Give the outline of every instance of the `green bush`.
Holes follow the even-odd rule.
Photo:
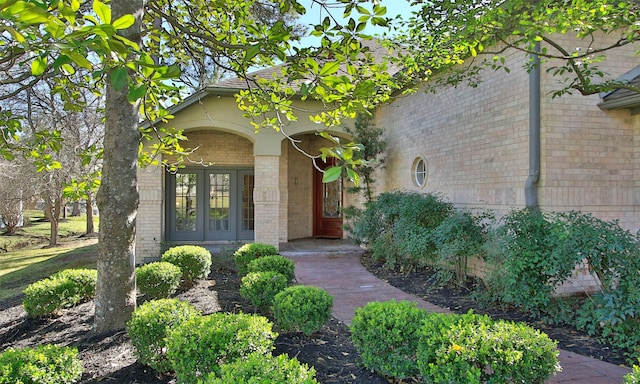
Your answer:
[[[519,307],[535,316],[547,313],[554,308],[554,293],[556,287],[569,279],[576,265],[582,259],[578,254],[564,251],[562,244],[565,230],[564,224],[553,217],[548,217],[538,209],[513,210],[503,218],[503,223],[495,232],[498,253],[489,253],[488,260],[490,273],[487,279],[488,285],[493,299]]]
[[[271,354],[277,334],[272,331],[272,324],[263,316],[244,314],[215,313],[207,316],[196,317],[184,322],[169,333],[167,340],[167,356],[178,377],[178,382],[189,384],[194,383],[210,374],[220,375],[220,365],[232,362],[253,352],[263,355]]]
[[[268,255],[253,260],[248,263],[247,268],[247,273],[256,272],[260,272],[271,271],[276,272],[286,277],[288,282],[292,281],[294,277],[294,262],[280,255]]]
[[[591,300],[585,302],[576,319],[577,326],[586,330],[591,334],[601,335],[610,340],[614,345],[625,349],[631,363],[640,357],[640,272],[640,239],[623,228],[615,221],[609,222],[598,219],[589,214],[570,212],[557,215],[565,225],[565,240],[563,245],[565,252],[575,254],[587,260],[591,273],[595,275],[601,283],[601,293],[591,296]]]
[[[501,321],[493,322],[485,320],[474,321],[469,319],[448,325],[449,319],[441,324],[440,333],[435,329],[421,331],[421,341],[430,344],[428,348],[421,346],[418,356],[418,367],[423,378],[429,383],[455,383],[466,384],[495,383],[499,384],[518,383],[542,384],[560,369],[556,344],[543,333],[524,324]],[[434,338],[438,341],[434,342],[430,338]]]
[[[263,383],[274,384],[318,384],[315,378],[315,369],[299,362],[296,358],[290,358],[285,354],[277,356],[253,353],[245,358],[238,359],[231,363],[221,365],[221,375],[219,378],[211,375],[206,379],[201,382],[204,384],[259,384]]]
[[[368,244],[373,259],[384,262],[387,268],[409,270],[434,264],[436,257],[436,248],[433,238],[433,232],[445,218],[451,215],[454,211],[453,204],[444,200],[439,194],[423,194],[396,191],[379,195],[376,200],[369,202],[348,227],[350,235],[356,242]]]
[[[176,292],[182,277],[182,272],[178,266],[167,262],[154,262],[142,266],[136,269],[136,284],[139,292],[149,300],[167,298]]]
[[[168,262],[179,267],[182,272],[182,277],[186,285],[191,285],[198,279],[205,278],[209,275],[212,262],[211,257],[211,253],[205,248],[199,246],[187,245],[173,247],[164,252],[161,258],[161,261]]]
[[[484,214],[474,216],[470,211],[461,211],[445,218],[434,231],[433,235],[433,239],[436,246],[438,256],[436,264],[439,271],[439,280],[443,283],[450,282],[454,276],[456,283],[461,284],[465,283],[467,279],[467,271],[468,259],[474,256],[484,258],[484,246],[487,240],[488,232],[486,220],[490,219],[490,215]]]
[[[324,324],[331,318],[331,312],[333,304],[333,297],[325,291],[316,287],[299,285],[288,287],[276,295],[273,302],[274,320],[285,331],[300,331],[308,336],[321,329]]]
[[[272,304],[275,296],[280,292],[287,288],[289,284],[286,277],[276,272],[270,271],[264,272],[253,272],[249,273],[241,279],[241,284],[239,293],[244,298],[248,300],[262,311],[268,311]]]
[[[633,365],[632,370],[633,371],[624,376],[622,384],[640,384],[640,366],[636,365]],[[640,363],[640,358],[639,361]]]
[[[63,347],[52,345],[41,345],[34,348],[17,349],[9,348],[0,354],[0,384],[65,384],[79,382],[83,371],[82,363],[78,356],[78,350],[73,347]]]
[[[447,331],[455,325],[466,324],[473,326],[482,323],[492,323],[492,320],[487,316],[482,316],[476,315],[470,310],[467,314],[461,315],[450,313],[429,313],[423,322],[418,334],[419,341],[416,353],[418,370],[424,374],[429,369],[428,365],[432,363],[436,360],[438,352],[442,346],[448,344]]]
[[[416,353],[418,345],[418,339],[417,335],[422,323],[427,316],[427,312],[416,307],[416,303],[404,301],[390,301],[386,302],[372,302],[356,310],[351,325],[352,340],[356,349],[360,355],[364,366],[369,369],[385,376],[401,379],[413,376],[418,372],[416,364]]]
[[[234,254],[234,261],[236,265],[237,272],[240,277],[244,276],[248,273],[247,268],[248,264],[253,260],[265,256],[274,255],[278,255],[278,251],[276,247],[270,244],[254,243],[249,243],[240,247]]]
[[[131,319],[127,324],[127,331],[135,350],[135,354],[139,361],[159,372],[165,373],[173,370],[166,356],[166,343],[165,339],[170,331],[186,321],[198,316],[200,313],[188,303],[175,299],[161,299],[146,302],[134,311]]]
[[[29,317],[45,317],[58,315],[59,311],[64,308],[68,308],[90,300],[95,296],[95,292],[97,279],[97,271],[88,269],[69,269],[58,272],[50,277],[36,282],[28,286],[24,291],[23,306]]]

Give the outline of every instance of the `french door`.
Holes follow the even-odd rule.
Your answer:
[[[325,238],[343,238],[343,217],[342,210],[343,202],[342,177],[330,183],[322,183],[323,173],[314,168],[314,193],[313,204],[314,208],[313,229],[313,236]],[[328,168],[334,163],[331,162],[327,163],[320,163],[319,166],[323,170]]]
[[[254,236],[254,206],[253,201],[254,175],[252,169],[186,169],[167,176],[167,229],[166,233],[168,240],[178,241],[252,240]]]

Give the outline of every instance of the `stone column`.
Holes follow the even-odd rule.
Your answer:
[[[255,170],[254,202],[255,214],[255,242],[269,244],[279,247],[280,217],[280,156],[274,155],[256,155],[254,164]]]

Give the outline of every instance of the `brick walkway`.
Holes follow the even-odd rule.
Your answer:
[[[347,242],[338,240],[304,240],[281,244],[281,254],[295,261],[295,273],[298,284],[312,285],[323,288],[334,296],[333,316],[349,325],[356,307],[360,307],[371,301],[408,300],[416,302],[418,306],[436,312],[448,312],[446,309],[439,307],[400,290],[377,278],[366,270],[360,263],[361,249]],[[591,384],[620,384],[624,375],[629,372],[629,369],[566,351],[560,350],[559,360],[563,370],[547,382],[551,384],[570,383]]]

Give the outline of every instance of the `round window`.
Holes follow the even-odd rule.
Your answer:
[[[426,161],[422,158],[417,158],[414,162],[413,172],[414,176],[414,183],[419,187],[424,187],[426,183],[427,177],[427,166]]]

